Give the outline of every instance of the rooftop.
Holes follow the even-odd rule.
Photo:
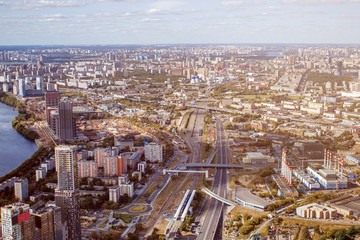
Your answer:
[[[246,153],[247,155],[247,157],[252,158],[262,158],[266,157],[263,153],[259,152],[250,152]]]
[[[235,197],[244,202],[245,202],[265,208],[266,206],[270,204],[270,202],[268,202],[265,200],[261,198],[256,195],[252,194],[250,190],[247,188],[237,188],[235,192]]]

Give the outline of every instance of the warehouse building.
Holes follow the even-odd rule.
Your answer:
[[[344,216],[351,215],[358,217],[360,217],[360,196],[346,195],[326,202],[326,205],[331,207],[335,209],[340,214]]]
[[[256,164],[266,164],[270,162],[274,162],[274,159],[269,156],[267,156],[260,152],[249,152],[245,155],[247,156],[243,158],[243,163]]]

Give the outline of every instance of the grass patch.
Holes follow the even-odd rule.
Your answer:
[[[214,156],[214,157],[211,163],[213,164],[217,164],[217,152]]]
[[[103,215],[105,215],[109,216],[110,214],[110,212],[104,212]]]
[[[179,161],[180,157],[178,154],[173,161],[167,168],[167,169],[171,169],[175,166],[178,161]]]
[[[134,212],[143,212],[147,210],[148,208],[145,206],[133,206],[135,207],[131,207],[129,210],[129,211]]]
[[[155,224],[154,220],[155,221],[165,204],[170,200],[169,195],[170,197],[173,192],[175,192],[177,188],[181,185],[183,185],[185,178],[186,175],[182,174],[180,174],[177,176],[173,175],[171,180],[165,188],[159,195],[153,204],[153,210],[150,215],[148,220],[146,222],[144,228],[145,230],[151,227]],[[173,201],[169,203],[173,204],[175,202]]]
[[[249,216],[258,217],[266,216],[267,215],[262,212],[261,212],[244,207],[240,206],[241,205],[236,205],[234,209],[232,209],[231,214],[234,215],[235,213],[248,214]]]
[[[131,223],[132,219],[130,215],[124,214],[113,214],[114,219],[115,218],[118,218],[125,222],[126,223]]]
[[[106,220],[105,222],[100,225],[99,224],[99,228],[104,228],[108,222],[110,220]]]
[[[213,142],[209,143],[208,144],[209,130],[207,122],[206,124],[205,122],[204,127],[202,141],[202,149],[201,158],[206,161],[210,155],[212,153],[214,149],[213,144]]]
[[[163,234],[165,234],[166,229],[169,223],[170,222],[163,217],[161,217],[156,223],[154,227],[158,229],[158,233]]]
[[[139,203],[144,203],[145,201],[145,199],[149,198],[151,194],[155,191],[157,186],[158,186],[158,182],[153,182],[149,188],[147,190],[144,195],[140,198]]]

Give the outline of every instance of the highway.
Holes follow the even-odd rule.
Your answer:
[[[215,239],[215,236],[221,215],[223,214],[223,209],[224,203],[212,198],[210,201],[210,203],[204,222],[203,222],[200,234],[197,239],[201,240],[204,239]],[[219,164],[229,164],[229,158],[227,149],[226,144],[226,138],[223,124],[218,120],[216,124],[216,129],[217,135],[216,139],[217,159]],[[216,169],[212,190],[216,194],[226,199],[227,191],[227,170],[222,168],[223,169]]]

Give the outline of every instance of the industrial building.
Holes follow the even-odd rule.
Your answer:
[[[331,219],[337,216],[337,212],[335,209],[329,208],[315,203],[311,203],[297,208],[296,209],[296,214],[301,217],[305,218],[314,219]]]
[[[347,188],[347,182],[348,182],[346,177],[342,177],[338,176],[334,170],[330,169],[326,169],[317,167],[317,166],[312,165],[308,167],[307,168],[307,172],[312,175],[312,176],[323,188],[328,190],[345,189]]]
[[[270,162],[274,162],[274,159],[269,156],[267,156],[260,152],[248,152],[247,154],[246,152],[246,157],[243,158],[243,163],[258,164],[266,164]]]
[[[261,198],[256,195],[252,194],[250,190],[247,188],[237,188],[235,192],[235,203],[236,203],[242,206],[260,211],[264,211],[265,209],[271,202],[265,200]]]
[[[277,195],[279,196],[286,197],[298,197],[299,195],[298,191],[292,186],[290,186],[286,180],[281,176],[279,174],[275,174],[271,176],[279,188],[278,191]]]
[[[312,164],[307,167],[307,172],[324,188],[328,190],[342,189],[346,189],[348,181],[346,177],[343,176],[344,160],[338,156],[327,149],[324,149],[324,162],[322,166],[318,165]]]
[[[360,217],[360,196],[346,195],[326,202],[326,205],[331,207],[335,209],[340,214],[344,216],[350,215],[354,215],[355,216]]]
[[[320,185],[319,183],[315,181],[315,179],[310,176],[312,175],[307,174],[305,171],[301,170],[294,170],[293,173],[294,176],[310,190],[312,191],[316,190],[320,190]]]

